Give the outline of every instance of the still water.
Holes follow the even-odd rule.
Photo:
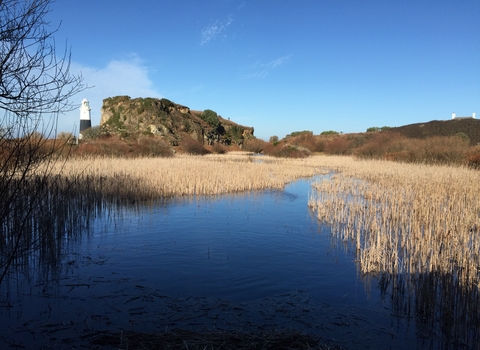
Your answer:
[[[343,293],[345,301],[367,301],[361,282],[350,284],[357,279],[352,256],[346,256],[340,251],[332,251],[327,228],[322,229],[307,207],[309,185],[308,181],[300,181],[282,191],[271,191],[220,197],[215,199],[197,199],[172,203],[164,207],[154,207],[133,215],[126,215],[117,227],[108,227],[104,230],[98,228],[94,237],[90,237],[82,244],[85,254],[98,254],[110,257],[108,264],[109,272],[145,279],[152,287],[159,288],[167,294],[184,296],[197,295],[242,302],[255,300],[304,288],[328,302],[338,300],[338,293]]]
[[[137,330],[154,332],[172,328],[258,330],[268,328],[293,328],[321,336],[327,344],[336,344],[348,348],[383,348],[388,349],[449,347],[447,340],[433,328],[427,332],[421,329],[415,316],[413,297],[407,293],[401,301],[379,285],[385,282],[376,277],[362,278],[357,272],[354,253],[331,238],[330,228],[319,223],[307,205],[312,179],[295,181],[282,191],[264,191],[207,198],[180,199],[148,206],[125,209],[107,209],[93,220],[88,231],[66,241],[62,257],[54,268],[40,268],[30,274],[16,273],[1,286],[0,314],[1,346],[36,348],[43,344],[55,348],[84,347],[88,337],[103,331]],[[457,343],[454,348],[469,348],[472,342],[463,344]]]

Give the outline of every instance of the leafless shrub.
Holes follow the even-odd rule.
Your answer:
[[[242,150],[254,153],[262,153],[264,149],[266,146],[266,142],[260,139],[248,139],[250,140],[245,140],[243,146]]]
[[[324,152],[328,154],[337,155],[344,155],[349,154],[351,150],[349,149],[351,148],[350,141],[346,138],[342,136],[338,136],[326,142],[325,143]]]
[[[74,108],[68,99],[83,89],[81,77],[72,76],[69,71],[69,53],[65,52],[63,56],[57,54],[53,37],[56,30],[49,31],[49,24],[46,18],[51,0],[6,0],[0,2],[0,97],[0,109],[3,113],[0,122],[0,208],[0,283],[13,262],[21,260],[24,253],[41,247],[41,242],[47,237],[55,240],[57,230],[62,228],[54,225],[49,211],[62,197],[50,194],[54,192],[56,177],[51,174],[52,167],[57,163],[59,152],[66,144],[66,140],[48,140],[55,132],[57,114]]]
[[[467,165],[471,167],[476,169],[480,169],[480,144],[479,146],[475,146],[470,148],[467,152],[465,158],[466,156],[466,161]]]
[[[193,155],[204,155],[209,153],[208,151],[199,141],[195,140],[188,135],[185,135],[182,139],[182,140],[179,146],[180,150],[185,153]]]

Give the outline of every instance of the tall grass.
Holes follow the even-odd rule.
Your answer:
[[[89,230],[91,221],[105,213],[119,215],[126,209],[137,209],[144,204],[166,202],[173,196],[211,195],[267,188],[281,188],[287,183],[299,177],[311,176],[323,170],[312,161],[279,159],[265,156],[255,157],[246,152],[233,154],[198,156],[178,155],[171,158],[122,158],[78,157],[54,164],[39,164],[25,182],[13,175],[8,187],[4,188],[0,201],[3,207],[8,200],[9,209],[0,223],[0,236],[2,240],[0,247],[0,281],[11,274],[22,273],[29,276],[34,274],[39,278],[46,280],[53,277],[65,256],[65,248],[69,241]],[[112,206],[119,210],[111,211]]]
[[[453,275],[455,280],[462,285],[473,284],[479,286],[480,254],[480,175],[477,171],[461,167],[404,164],[381,161],[355,161],[350,158],[344,158],[342,172],[334,175],[314,185],[316,191],[311,197],[309,204],[316,212],[320,220],[330,224],[335,235],[341,239],[354,245],[361,272],[365,274],[370,273],[409,274],[440,273],[446,275]]]
[[[177,155],[172,158],[111,158],[71,159],[67,161],[63,168],[62,177],[66,179],[75,179],[74,183],[68,182],[69,186],[76,186],[78,191],[92,191],[100,193],[107,198],[122,198],[134,201],[156,199],[164,197],[192,195],[212,195],[270,188],[281,188],[287,183],[300,177],[312,176],[322,172],[322,167],[313,159],[287,159],[264,156],[254,157],[240,152],[221,155],[194,156],[190,155]]]
[[[369,290],[371,278],[377,277],[383,301],[390,304],[392,315],[401,318],[414,319],[417,336],[426,340],[431,347],[438,343],[445,348],[476,348],[480,340],[480,316],[478,312],[480,305],[480,216],[480,200],[478,196],[480,184],[480,173],[476,170],[457,166],[408,164],[375,160],[361,161],[346,157],[330,157],[338,172],[315,184],[309,203],[321,221],[330,223],[334,241],[341,241],[355,252],[357,267]]]
[[[0,236],[2,240],[0,246],[0,282],[10,274],[22,273],[29,275],[34,272],[43,278],[50,278],[58,271],[58,267],[63,256],[63,248],[68,240],[79,236],[88,229],[91,218],[96,215],[103,205],[100,201],[95,202],[72,189],[58,178],[51,179],[41,176],[30,176],[27,181],[17,178],[12,179],[8,188],[4,189],[0,198],[0,205],[5,206],[4,202],[8,200],[11,208],[0,223]]]

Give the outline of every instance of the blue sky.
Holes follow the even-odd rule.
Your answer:
[[[480,1],[368,0],[214,0],[136,1],[114,0],[62,0],[53,2],[49,16],[52,26],[62,22],[56,37],[57,48],[63,48],[66,40],[72,52],[72,72],[82,72],[86,84],[93,87],[78,95],[78,105],[84,97],[90,101],[93,125],[99,125],[102,99],[118,95],[128,95],[132,97],[163,97],[196,110],[212,109],[222,116],[243,125],[255,127],[255,136],[266,140],[274,134],[281,138],[294,131],[310,130],[317,134],[328,129],[343,132],[362,132],[373,126],[396,126],[433,120],[450,119],[452,111],[461,116],[480,112]],[[79,114],[77,110],[59,117],[59,131],[71,131],[78,124]]]

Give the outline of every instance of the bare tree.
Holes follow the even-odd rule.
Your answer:
[[[53,136],[56,130],[56,122],[59,114],[71,110],[75,107],[70,101],[71,97],[84,89],[82,77],[70,74],[70,52],[67,48],[57,57],[54,35],[60,27],[52,29],[46,19],[52,0],[0,0],[0,114],[0,163],[0,282],[4,279],[8,268],[26,252],[38,247],[38,243],[44,239],[44,233],[52,231],[52,220],[48,221],[48,211],[51,207],[50,199],[57,200],[51,196],[51,190],[55,183],[55,178],[51,173],[52,167],[58,160],[58,149],[66,144],[66,140],[50,140],[48,136]]]

